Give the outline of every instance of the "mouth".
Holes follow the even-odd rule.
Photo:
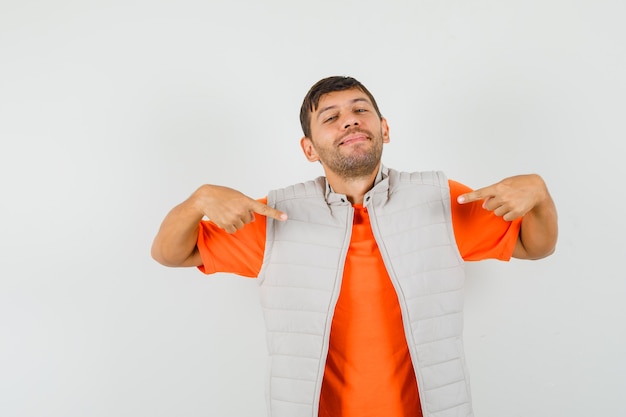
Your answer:
[[[340,139],[338,146],[346,145],[365,141],[369,140],[369,138],[366,133],[359,132],[355,133],[349,134],[344,137]]]

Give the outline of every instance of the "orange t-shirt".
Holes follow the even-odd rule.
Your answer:
[[[322,387],[319,416],[363,417],[384,415],[388,417],[415,417],[422,416],[416,380],[404,332],[397,295],[386,270],[371,229],[367,209],[361,205],[355,205],[352,235],[345,264],[342,283],[331,326],[330,343]],[[456,203],[456,196],[471,190],[460,183],[449,181],[452,206],[452,220],[457,245],[463,258],[469,261],[492,258],[503,260],[510,259],[519,231],[520,221],[507,222],[481,207],[480,202],[463,205]],[[199,267],[204,273],[227,272],[255,278],[260,270],[264,254],[266,222],[264,216],[256,216],[256,220],[234,234],[228,234],[209,221],[202,222],[198,240],[198,246],[204,265]]]

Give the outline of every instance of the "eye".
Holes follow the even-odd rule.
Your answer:
[[[331,115],[333,116],[330,116],[325,119],[324,118],[324,123],[326,123],[334,121],[337,117],[336,115]]]
[[[367,109],[361,108],[359,108],[354,110],[356,111],[354,112],[361,113],[367,112]]]

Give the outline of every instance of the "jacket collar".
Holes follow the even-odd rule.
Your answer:
[[[389,188],[389,169],[381,164],[373,186],[364,196],[364,203],[368,202],[372,194],[387,193]],[[335,193],[325,176],[323,178],[325,186],[325,198],[328,204],[349,204],[347,197],[343,194]]]

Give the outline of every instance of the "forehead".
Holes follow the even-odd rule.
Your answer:
[[[362,90],[355,88],[339,91],[327,93],[321,96],[317,108],[313,111],[316,113],[320,113],[329,109],[332,108],[344,105],[349,105],[355,102],[365,102],[372,105],[371,101],[367,95]]]

